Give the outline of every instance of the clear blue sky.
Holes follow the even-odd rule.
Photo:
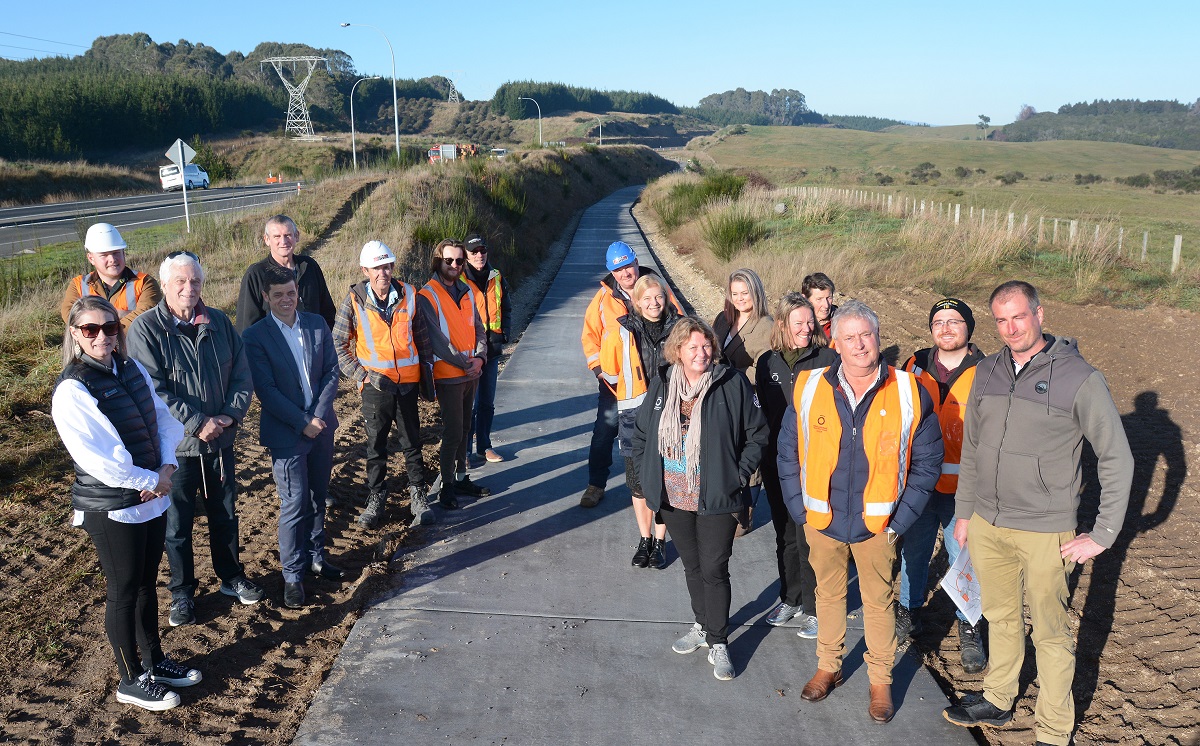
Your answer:
[[[702,96],[739,87],[754,89],[793,88],[805,93],[810,108],[826,114],[863,114],[942,125],[972,123],[983,113],[999,125],[1013,120],[1023,103],[1050,112],[1065,103],[1102,98],[1178,99],[1188,103],[1200,97],[1195,31],[1200,27],[1200,5],[1195,0],[1128,2],[1109,1],[909,2],[713,2],[490,2],[419,3],[390,1],[265,3],[216,0],[207,3],[62,1],[10,3],[0,29],[0,56],[11,58],[82,53],[96,36],[143,31],[157,42],[200,41],[221,51],[249,53],[260,41],[294,42],[346,51],[362,73],[390,75],[391,65],[384,40],[370,28],[339,28],[340,20],[379,26],[395,45],[397,74],[404,79],[447,73],[469,99],[487,99],[505,81],[531,79],[597,88],[649,91],[680,105],[695,105]]]

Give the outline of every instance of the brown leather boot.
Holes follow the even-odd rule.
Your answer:
[[[870,698],[868,712],[872,719],[880,723],[888,723],[894,716],[894,708],[892,700],[890,684],[870,684]]]
[[[802,699],[814,702],[820,701],[827,697],[834,689],[844,683],[840,672],[831,672],[819,669],[816,673],[804,687],[801,694]]]

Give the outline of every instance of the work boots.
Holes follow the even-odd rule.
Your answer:
[[[960,660],[965,673],[974,674],[983,671],[987,665],[987,657],[984,651],[982,637],[982,619],[974,626],[963,620],[958,620],[958,632],[960,640]]]
[[[367,505],[357,519],[358,523],[369,529],[373,529],[377,526],[386,504],[388,497],[387,492],[378,492],[369,494]]]
[[[427,501],[426,490],[423,485],[410,485],[409,489],[410,499],[410,508],[413,518],[409,528],[414,528],[420,525],[425,525],[434,523],[436,519],[433,512],[429,506]]]

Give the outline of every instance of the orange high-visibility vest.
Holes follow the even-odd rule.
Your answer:
[[[944,458],[940,476],[935,488],[939,493],[954,494],[957,490],[962,448],[966,404],[976,373],[974,365],[961,373],[951,386],[945,401],[941,401],[939,383],[932,374],[916,365],[915,359],[910,359],[903,367],[916,376],[918,381],[930,394],[943,436]]]
[[[136,272],[136,278],[131,281],[126,281],[123,291],[114,294],[109,300],[116,310],[124,312],[136,310],[137,306],[137,301],[143,291],[147,277],[146,273]],[[94,272],[90,272],[85,275],[76,276],[72,281],[74,290],[80,298],[98,294],[89,286],[94,278],[98,284],[101,282]]]
[[[476,307],[480,317],[487,331],[494,333],[500,333],[502,328],[501,308],[502,294],[502,282],[500,272],[494,268],[490,270],[485,288],[480,288],[472,281],[464,277],[464,281],[473,289]]]
[[[474,356],[476,345],[474,320],[477,312],[474,294],[470,284],[466,284],[467,292],[457,305],[441,281],[434,276],[421,290],[420,294],[428,299],[436,309],[441,332],[449,341],[450,346],[454,351],[467,356]],[[466,371],[449,362],[442,360],[435,355],[433,369],[435,380],[463,377]]]
[[[868,462],[868,480],[863,492],[863,520],[868,530],[877,535],[885,529],[904,490],[911,458],[911,444],[920,420],[920,402],[918,384],[912,374],[889,367],[888,376],[874,395],[861,431],[862,442]],[[829,500],[831,479],[838,463],[842,432],[842,424],[835,400],[834,387],[825,379],[826,367],[797,378],[795,392],[798,431],[803,437],[800,442],[801,484],[807,519],[818,531],[832,524],[832,511]]]
[[[647,391],[647,376],[642,363],[635,336],[625,326],[617,323],[616,333],[607,334],[602,341],[599,359],[602,379],[614,390],[619,410],[631,409],[640,405]]]
[[[581,341],[588,368],[595,368],[599,363],[602,344],[606,336],[621,327],[617,319],[630,312],[623,298],[616,296],[607,283],[601,281],[600,288],[586,309]],[[663,288],[668,302],[674,307],[680,316],[684,315],[682,308],[663,279]],[[643,275],[647,272],[643,267]]]
[[[385,322],[380,314],[369,312],[356,295],[351,294],[356,321],[356,355],[363,368],[384,376],[396,383],[416,383],[419,379],[420,373],[418,352],[412,333],[412,321],[416,313],[416,291],[412,285],[401,282],[403,297],[393,312],[390,325]]]

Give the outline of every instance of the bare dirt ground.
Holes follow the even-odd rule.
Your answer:
[[[165,713],[150,713],[115,702],[116,673],[103,631],[104,585],[92,546],[83,531],[70,528],[67,508],[29,520],[22,503],[4,503],[0,522],[0,646],[9,651],[0,662],[0,743],[288,744],[355,621],[373,596],[399,584],[401,567],[388,561],[397,547],[420,538],[407,532],[407,509],[393,501],[380,528],[368,532],[353,522],[365,497],[362,478],[364,447],[357,396],[346,390],[338,400],[340,427],[331,489],[345,504],[327,519],[332,559],[350,573],[346,582],[308,581],[312,604],[299,611],[284,609],[276,543],[277,501],[266,452],[257,445],[256,408],[238,440],[242,558],[249,576],[266,586],[267,599],[247,608],[220,594],[208,558],[204,518],[197,519],[198,625],[166,627],[167,592],[160,590],[163,644],[169,655],[204,670],[205,681],[182,691],[183,705]],[[1195,402],[1189,350],[1200,340],[1200,318],[1193,314],[1158,308],[1136,311],[1048,303],[1048,330],[1078,337],[1086,357],[1105,372],[1125,420],[1138,465],[1129,516],[1120,542],[1079,573],[1072,604],[1080,635],[1076,688],[1079,744],[1200,744],[1200,608],[1196,589],[1200,579],[1198,482],[1186,465],[1199,457],[1200,406]],[[927,309],[936,298],[928,290],[909,288],[895,291],[843,288],[880,312],[885,348],[900,359],[925,344]],[[962,673],[949,600],[940,592],[931,594],[924,632],[916,641],[929,666],[948,692],[978,689],[981,677]],[[706,320],[721,308],[721,292],[646,227],[673,282]],[[1032,707],[1036,686],[1031,647],[1014,725],[980,734],[980,742],[1006,746],[1032,743]],[[421,405],[425,471],[435,474],[440,427],[434,407]],[[547,261],[542,275],[523,284],[513,308],[534,309],[558,262]],[[1000,346],[985,312],[977,311],[976,341],[989,353]],[[393,458],[392,491],[400,494],[406,483],[401,462]],[[1151,357],[1157,340],[1172,340],[1173,358]],[[53,427],[48,417],[33,412],[29,426]],[[60,496],[68,483],[41,486]],[[563,240],[551,254],[560,260],[567,243]],[[974,308],[984,309],[983,297],[968,297]],[[1086,497],[1095,503],[1094,479]]]
[[[1046,302],[1046,331],[1077,338],[1085,358],[1105,374],[1124,422],[1137,466],[1125,528],[1116,544],[1074,575],[1071,613],[1078,631],[1077,660],[1074,687],[1078,744],[1200,744],[1200,504],[1200,478],[1187,467],[1200,459],[1200,412],[1191,351],[1200,341],[1200,315],[1168,308],[1133,310]],[[918,348],[929,346],[928,309],[939,298],[927,289],[839,288],[839,297],[856,297],[879,313],[885,355],[902,362]],[[924,616],[925,629],[914,642],[948,695],[981,689],[983,674],[966,675],[959,664],[953,604],[943,592],[931,592]],[[634,210],[671,279],[708,320],[720,310],[724,290],[702,275],[658,233],[641,207]],[[1029,642],[1016,714],[1010,727],[976,732],[979,742],[1004,746],[1034,743],[1033,709],[1037,688],[1033,646]],[[973,340],[988,354],[1002,347],[986,306],[986,295],[967,295],[978,322]],[[1082,524],[1089,527],[1098,498],[1093,456],[1085,471]],[[939,552],[930,581],[932,586],[947,569],[944,552]],[[1169,339],[1171,355],[1153,352]]]

